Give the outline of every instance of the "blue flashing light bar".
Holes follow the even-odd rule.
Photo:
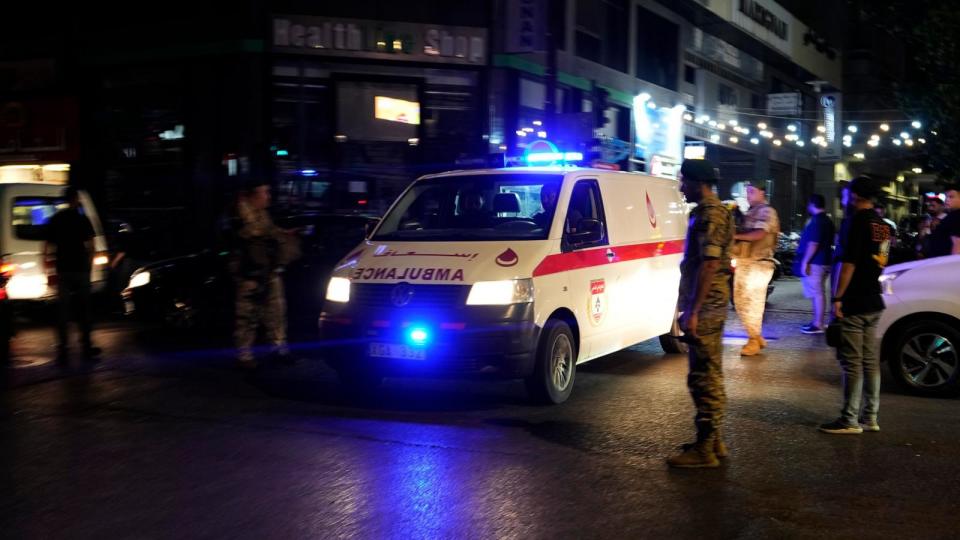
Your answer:
[[[424,327],[414,327],[407,332],[407,339],[410,344],[416,346],[421,346],[426,345],[429,340],[430,336],[429,332]]]
[[[317,170],[311,169],[304,169],[300,171],[300,174],[304,176],[317,176],[318,174]]]
[[[543,153],[534,153],[528,154],[525,158],[528,164],[549,164],[558,162],[562,162],[566,163],[582,161],[583,159],[583,154],[579,152],[545,152]]]

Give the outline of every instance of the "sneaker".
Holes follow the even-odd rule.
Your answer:
[[[838,419],[838,420],[819,426],[819,431],[832,434],[861,434],[864,430],[858,425],[849,425]]]
[[[801,332],[804,334],[821,334],[825,333],[825,329],[809,324],[808,324],[801,327]]]
[[[875,421],[860,421],[860,426],[864,432],[880,432],[880,428],[879,424]]]

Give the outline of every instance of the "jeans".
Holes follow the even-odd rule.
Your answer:
[[[841,418],[847,425],[856,426],[861,418],[864,422],[876,422],[878,413],[881,377],[877,344],[876,331],[881,312],[847,316],[841,319],[841,342],[838,348],[838,357],[843,375],[843,392],[844,400]]]

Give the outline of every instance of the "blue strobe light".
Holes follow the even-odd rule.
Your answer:
[[[414,327],[408,331],[407,336],[408,341],[411,345],[418,346],[426,345],[429,340],[429,333],[426,328],[418,327]]]

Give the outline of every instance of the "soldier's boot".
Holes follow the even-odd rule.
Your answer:
[[[751,337],[741,350],[741,356],[752,356],[756,355],[760,353],[762,347],[761,343],[757,338]]]
[[[761,349],[767,348],[768,344],[767,340],[763,337],[762,336],[758,336],[757,340],[758,339]]]
[[[714,440],[714,453],[717,458],[721,459],[725,458],[729,455],[729,451],[721,436],[718,433]],[[687,451],[695,447],[697,443],[687,443],[681,446],[682,451]]]
[[[683,452],[668,459],[667,462],[670,467],[679,468],[714,468],[719,467],[720,463],[714,450],[715,440],[699,441]]]

